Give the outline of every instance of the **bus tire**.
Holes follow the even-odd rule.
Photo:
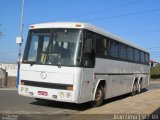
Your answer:
[[[139,86],[137,81],[135,81],[133,85],[132,92],[131,91],[131,96],[133,96],[137,94],[138,92],[138,88],[139,90],[138,86]]]
[[[104,100],[105,95],[104,88],[101,84],[100,87],[99,85],[96,91],[94,100],[92,102],[92,107],[97,107],[101,106]]]
[[[138,93],[140,94],[142,91],[143,83],[142,85],[142,81],[141,79],[138,85]]]

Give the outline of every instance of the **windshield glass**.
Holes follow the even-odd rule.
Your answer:
[[[24,54],[23,62],[25,63],[38,64],[48,64],[62,66],[78,66],[80,63],[81,53],[82,37],[82,31],[77,29],[38,29],[36,30],[30,30],[28,37]]]

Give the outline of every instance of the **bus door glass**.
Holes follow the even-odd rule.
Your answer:
[[[81,90],[82,96],[84,100],[90,100],[91,98],[92,93],[91,95],[92,89],[94,72],[95,58],[94,43],[94,34],[90,33],[92,32],[87,32],[83,40],[83,48],[82,63],[84,68],[83,69],[83,74],[82,85]]]

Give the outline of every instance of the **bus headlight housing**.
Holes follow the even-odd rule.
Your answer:
[[[63,99],[64,97],[64,92],[59,92],[58,95],[59,98]]]
[[[29,93],[29,89],[26,87],[21,87],[21,92],[29,94],[27,93]]]
[[[67,86],[66,89],[69,90],[73,90],[73,86]]]
[[[67,99],[72,99],[72,96],[70,92],[67,92]]]
[[[58,98],[61,99],[66,99],[71,100],[72,98],[72,94],[70,92],[66,92],[60,91],[58,94]]]
[[[24,92],[24,88],[22,86],[21,88],[21,92]]]
[[[24,85],[24,81],[21,80],[21,85]]]

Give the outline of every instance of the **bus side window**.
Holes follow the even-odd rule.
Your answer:
[[[145,53],[145,63],[148,64],[149,64],[149,54],[147,53]]]
[[[115,58],[119,58],[119,53],[120,53],[119,49],[120,43],[111,39],[110,42],[110,53],[109,53],[111,57]]]
[[[132,61],[134,60],[134,49],[131,47],[128,46],[128,48],[127,48],[127,60],[131,60]],[[137,60],[139,59],[137,58]],[[135,59],[136,60],[136,58]],[[137,54],[137,53],[136,53]],[[137,55],[136,55],[137,56]]]
[[[107,39],[103,36],[99,35],[97,35],[96,38],[96,56],[104,58],[103,57],[109,56],[108,55],[108,48],[109,44],[108,46],[109,43]]]
[[[95,51],[93,45],[94,35],[90,33],[87,33],[85,40],[84,38],[84,42],[83,49],[84,47],[83,54],[83,66],[86,67],[94,67],[95,61]]]
[[[134,60],[137,62],[141,61],[140,60],[140,54],[138,49],[135,49],[134,52]]]
[[[119,47],[120,47],[119,56],[120,58],[125,60],[127,55],[127,46],[121,43]]]
[[[140,59],[141,63],[144,63],[145,62],[144,58],[145,60],[144,52],[141,51],[140,54]]]

